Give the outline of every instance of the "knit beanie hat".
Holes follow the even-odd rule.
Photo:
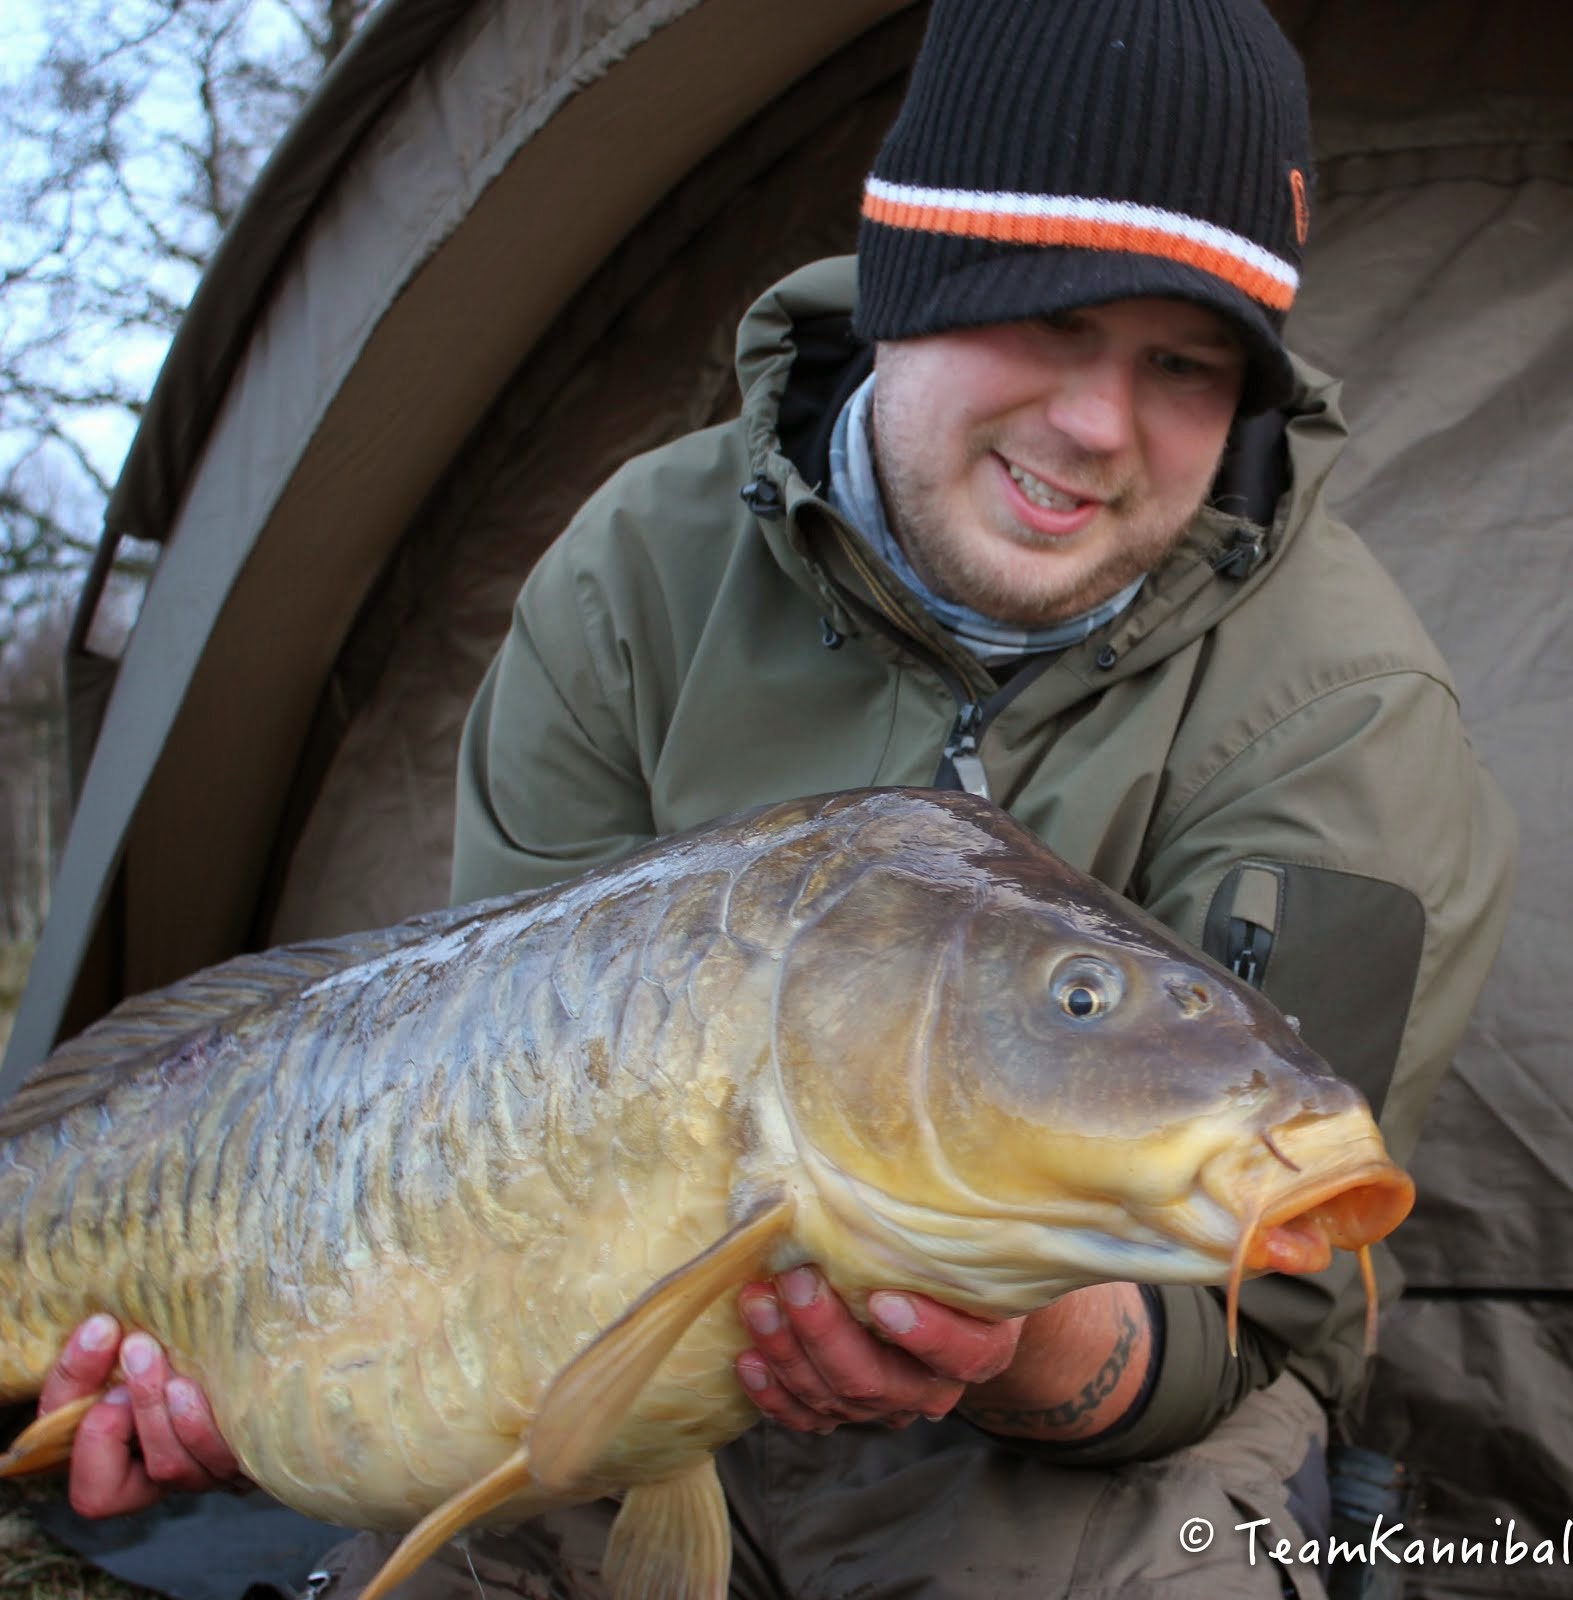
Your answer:
[[[1297,289],[1309,218],[1310,131],[1305,79],[1299,58],[1259,0],[936,0],[903,106],[866,182],[860,231],[858,333],[874,342],[1036,317],[1135,296],[1174,296],[1209,307],[1226,317],[1245,341],[1248,373],[1240,410],[1247,415],[1282,404],[1294,383],[1280,333]]]

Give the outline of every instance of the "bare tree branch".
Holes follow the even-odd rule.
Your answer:
[[[54,853],[64,835],[64,745],[59,664],[75,592],[99,542],[104,505],[159,361],[207,260],[266,157],[312,87],[370,9],[367,0],[39,0],[48,42],[30,68],[0,80],[0,409],[0,940],[34,937],[42,923]],[[158,551],[121,542],[105,608],[111,637],[129,629],[134,603],[114,596],[144,583]]]
[[[6,575],[71,569],[96,542],[102,504],[143,405],[160,346],[173,332],[202,268],[272,146],[314,83],[369,10],[366,0],[42,0],[49,43],[28,75],[0,95],[0,213],[9,219],[0,241],[0,540],[8,554],[0,565],[0,614],[16,602]]]

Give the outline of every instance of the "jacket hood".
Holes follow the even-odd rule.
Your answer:
[[[1119,669],[1099,668],[1099,686],[1150,665],[1204,633],[1281,569],[1297,538],[1322,508],[1324,486],[1347,438],[1336,380],[1294,357],[1295,393],[1260,448],[1285,451],[1281,492],[1271,513],[1258,523],[1211,502],[1201,509],[1182,543],[1150,574],[1135,605],[1094,637],[1105,662],[1112,647]],[[850,255],[811,263],[778,282],[754,303],[739,326],[735,368],[742,393],[742,421],[752,470],[775,485],[790,523],[808,503],[823,511],[811,429],[803,421],[815,416],[826,434],[838,395],[852,386],[839,374],[860,358],[865,371],[870,354],[850,333],[856,301],[856,258]]]

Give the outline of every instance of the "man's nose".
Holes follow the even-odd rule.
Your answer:
[[[1063,375],[1049,403],[1049,419],[1056,428],[1089,453],[1114,454],[1126,447],[1134,436],[1133,379],[1128,364],[1106,355],[1083,361]]]

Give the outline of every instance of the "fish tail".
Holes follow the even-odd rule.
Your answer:
[[[71,1402],[37,1418],[25,1428],[0,1456],[0,1478],[15,1477],[51,1471],[66,1464],[70,1457],[78,1426],[88,1410],[101,1399],[106,1391],[100,1390]]]

